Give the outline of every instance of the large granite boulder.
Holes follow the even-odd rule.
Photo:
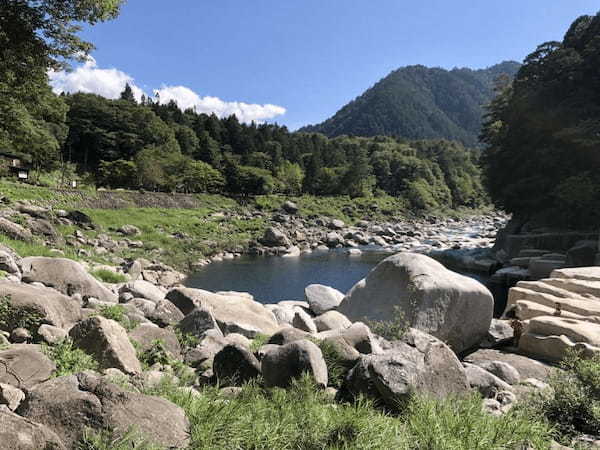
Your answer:
[[[164,348],[173,358],[180,359],[181,357],[181,347],[177,336],[173,330],[168,328],[159,328],[158,326],[151,324],[141,324],[129,333],[129,339],[139,344],[139,351],[143,352],[150,350],[157,341],[160,341]]]
[[[280,229],[273,227],[268,227],[260,241],[264,245],[268,247],[290,247],[290,242],[287,236]]]
[[[259,376],[261,371],[259,362],[249,349],[238,344],[228,344],[214,356],[213,367],[214,374],[221,383],[236,385],[242,384]]]
[[[142,369],[134,348],[130,341],[126,331],[122,326],[115,321],[99,316],[93,316],[78,323],[70,330],[69,334],[75,345],[93,356],[103,369],[113,368],[117,368],[128,374],[134,374],[141,373]]]
[[[30,257],[22,259],[22,280],[27,283],[38,282],[42,283],[57,290],[62,293],[70,296],[76,293],[80,294],[84,297],[93,297],[106,302],[117,302],[117,296],[91,275],[78,263],[72,260],[63,258],[37,257]]]
[[[305,296],[306,300],[309,304],[311,309],[315,315],[320,315],[337,308],[344,298],[344,294],[335,289],[328,286],[317,284],[311,284],[305,288]]]
[[[424,393],[439,398],[467,392],[469,386],[464,368],[452,350],[442,342],[434,337],[415,329],[409,329],[401,340],[393,342],[391,348],[380,354],[362,356],[348,374],[342,387],[341,396],[353,398],[362,395],[381,401],[393,409],[399,409],[416,393]]]
[[[295,379],[299,378],[302,374],[307,373],[311,376],[320,387],[327,387],[328,378],[327,367],[321,351],[318,346],[307,340],[298,340],[282,346],[272,348],[262,357],[261,366],[265,386],[270,387],[287,387]]]
[[[462,352],[479,344],[486,335],[492,319],[494,303],[492,295],[487,288],[474,279],[452,272],[436,261],[424,255],[409,253],[400,253],[387,258],[380,263],[362,280],[349,291],[338,310],[353,321],[365,319],[371,320],[388,321],[398,315],[412,327],[429,333],[447,343],[456,352]]]
[[[165,399],[126,391],[92,373],[82,373],[74,375],[55,378],[28,391],[25,401],[17,409],[18,414],[43,425],[55,432],[68,448],[75,448],[78,441],[83,437],[86,430],[101,431],[107,429],[112,430],[116,437],[122,436],[132,429],[136,430],[146,438],[162,447],[171,448],[185,448],[189,442],[189,423],[183,410]]]
[[[20,225],[9,220],[3,217],[0,217],[0,233],[9,237],[17,240],[28,241],[32,240],[33,236],[31,232]]]
[[[4,319],[0,324],[0,330],[11,332],[13,328],[22,327],[23,323],[19,322],[19,317],[37,317],[41,323],[44,323],[65,329],[69,328],[81,318],[81,309],[78,302],[50,288],[29,285],[0,280],[0,301],[6,301],[13,312],[11,320]],[[34,333],[37,330],[29,330]]]
[[[45,426],[18,415],[9,411],[5,411],[0,408],[0,449],[5,450],[66,450],[66,448],[61,440],[55,433]]]
[[[238,333],[252,339],[259,334],[271,335],[279,329],[277,319],[265,306],[243,295],[222,295],[203,290],[179,287],[168,292],[166,298],[175,304],[186,316],[196,307],[210,309],[223,334]]]
[[[196,308],[183,318],[178,325],[180,332],[194,336],[198,338],[203,338],[208,331],[215,330],[218,334],[222,335],[222,334],[214,317],[210,310],[206,308]]]
[[[56,365],[43,353],[38,345],[19,344],[13,345],[9,348],[0,352],[0,383],[12,385],[20,389],[30,388],[51,378],[56,370]]]
[[[157,303],[165,298],[165,292],[157,286],[147,281],[143,280],[135,280],[125,284],[120,288],[119,293],[131,293],[134,297],[147,299]]]

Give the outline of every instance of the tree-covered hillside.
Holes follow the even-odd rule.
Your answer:
[[[513,83],[498,86],[499,95],[492,104],[483,129],[482,138],[488,146],[484,153],[488,187],[496,203],[511,212],[526,216],[545,216],[545,220],[580,228],[588,225],[597,227],[600,222],[600,13],[595,16],[582,16],[571,25],[562,42],[550,42],[542,44],[526,58]]]
[[[415,139],[442,138],[461,141],[464,145],[473,146],[477,145],[484,105],[488,104],[493,97],[494,80],[504,74],[513,77],[520,65],[515,62],[504,62],[484,70],[456,69],[449,71],[438,68],[429,68],[422,66],[410,66],[396,70],[376,84],[359,97],[345,106],[331,118],[318,125],[306,127],[301,131],[319,132],[331,137],[343,135],[368,136],[384,135]]]

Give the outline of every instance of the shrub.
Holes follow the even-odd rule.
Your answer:
[[[262,334],[257,334],[254,338],[251,343],[250,349],[253,353],[254,352],[258,351],[263,345],[267,344],[267,343],[270,338],[269,336]]]
[[[54,375],[56,377],[64,376],[88,370],[98,370],[98,362],[91,356],[80,349],[75,347],[70,339],[66,339],[53,346],[42,344],[42,351],[56,364],[57,369]]]
[[[77,445],[76,450],[83,450],[160,450],[163,448],[153,444],[144,439],[141,435],[133,430],[131,430],[121,437],[116,437],[112,431],[103,431],[97,432],[90,429],[86,431],[84,437]]]
[[[106,269],[98,269],[91,272],[94,277],[99,280],[106,283],[122,283],[127,281],[127,277],[125,275]]]
[[[16,307],[11,304],[10,300],[10,296],[0,297],[0,330],[11,331],[17,328],[26,328],[34,337],[37,333],[37,330],[43,322],[43,316],[35,309],[31,307],[25,306]]]
[[[328,370],[328,385],[335,388],[340,388],[348,371],[351,369],[353,364],[349,364],[347,360],[341,355],[335,343],[325,340],[321,340],[319,341],[315,341],[322,353]]]
[[[554,391],[554,395],[542,401],[542,408],[546,415],[563,435],[573,435],[579,433],[587,433],[596,435],[600,434],[600,356],[597,355],[590,359],[585,359],[575,352],[568,355],[562,363],[562,371],[557,371],[551,379],[550,383]]]
[[[95,314],[115,321],[119,323],[124,328],[129,331],[133,329],[138,325],[137,321],[130,320],[126,315],[127,311],[123,305],[113,305],[109,306],[101,306]]]
[[[402,310],[398,306],[394,306],[394,313],[391,319],[386,321],[369,320],[365,320],[365,322],[374,334],[376,334],[388,340],[398,340],[402,338],[410,326],[410,324]]]

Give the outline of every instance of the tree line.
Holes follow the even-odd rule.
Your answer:
[[[498,95],[490,105],[480,138],[488,145],[483,154],[487,187],[495,203],[509,211],[525,217],[539,217],[543,223],[552,223],[580,228],[588,226],[597,228],[600,223],[600,13],[595,16],[582,16],[571,25],[562,42],[548,42],[541,45],[527,57],[513,82],[506,79],[497,86]]]

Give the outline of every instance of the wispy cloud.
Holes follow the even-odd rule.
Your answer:
[[[50,84],[56,93],[64,92],[69,93],[81,92],[98,94],[104,97],[113,99],[118,98],[127,83],[129,83],[138,102],[145,91],[137,86],[132,76],[115,68],[107,69],[100,68],[94,58],[88,57],[87,61],[81,66],[72,71],[49,72]],[[240,121],[248,123],[252,121],[262,122],[287,113],[284,107],[271,104],[250,104],[236,101],[232,102],[224,101],[217,97],[206,96],[202,97],[192,90],[184,86],[169,86],[165,85],[159,89],[154,89],[153,94],[158,97],[161,104],[175,101],[181,110],[193,108],[199,113],[215,114],[219,117],[224,117],[235,114]]]

